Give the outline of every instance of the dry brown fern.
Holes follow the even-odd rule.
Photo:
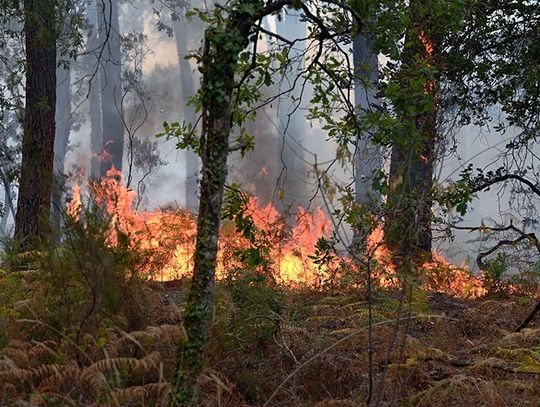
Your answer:
[[[317,403],[314,407],[357,407],[361,405],[350,400],[335,400],[329,399],[331,400],[324,400]]]
[[[127,387],[129,388],[112,391],[110,395],[111,400],[118,406],[164,406],[168,401],[171,390],[169,383],[151,383],[146,385]]]
[[[122,333],[122,337],[116,342],[116,347],[121,348],[127,344],[135,344],[143,347],[154,344],[158,341],[161,343],[175,343],[182,340],[185,340],[187,337],[183,328],[180,324],[171,325],[167,324],[156,326],[151,326],[141,331],[135,331],[128,333]]]
[[[16,366],[20,368],[24,368],[28,367],[29,357],[29,351],[32,346],[30,343],[16,340],[12,340],[0,351],[0,355],[7,359],[11,360]]]
[[[217,406],[228,407],[240,407],[247,406],[242,396],[236,387],[228,380],[217,372],[211,369],[206,369],[201,376],[199,380],[199,385],[202,396],[200,407],[213,407]]]
[[[158,373],[160,369],[161,361],[161,354],[157,352],[153,352],[139,360],[130,373],[130,377],[143,377],[151,373]]]
[[[82,372],[79,368],[74,366],[70,366],[65,369],[58,372],[50,376],[45,379],[39,384],[38,389],[41,392],[46,392],[57,391],[62,392],[71,391],[79,387],[81,382],[82,376]]]
[[[52,341],[48,341],[44,342],[40,342],[34,343],[34,346],[27,352],[29,366],[37,366],[41,364],[45,363],[50,360],[53,360],[58,357],[57,353],[53,348],[56,344]]]
[[[45,392],[32,395],[29,401],[29,405],[33,407],[51,407],[55,406],[68,407],[78,407],[79,405],[75,400],[70,397],[60,393],[56,392]]]
[[[3,401],[7,399],[7,400],[12,399],[16,396],[18,392],[16,386],[10,383],[1,383],[0,386],[0,405],[2,405]]]
[[[84,382],[88,387],[94,399],[103,395],[111,392],[112,390],[107,378],[103,373],[99,371],[95,371],[90,374],[89,373],[83,374],[81,382]]]
[[[16,363],[10,358],[7,357],[3,355],[0,355],[0,372],[3,371],[7,370],[16,369],[17,367]]]
[[[96,362],[84,369],[84,375],[90,376],[94,374],[99,372],[104,373],[117,371],[120,369],[133,369],[139,362],[139,360],[135,358],[106,358],[108,359],[103,359]]]

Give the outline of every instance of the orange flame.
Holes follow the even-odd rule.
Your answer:
[[[425,262],[419,267],[420,271],[421,283],[422,288],[429,291],[436,291],[460,297],[469,298],[476,298],[485,295],[487,291],[484,286],[483,281],[480,277],[472,275],[468,269],[456,266],[447,261],[440,253],[433,251],[431,261]],[[387,247],[383,244],[384,238],[382,228],[379,227],[372,232],[368,239],[368,246],[373,252],[373,258],[380,264],[375,277],[378,281],[381,287],[390,288],[396,288],[399,284],[399,280],[396,273],[396,267],[393,263],[391,254]]]
[[[176,210],[134,211],[133,206],[136,192],[125,189],[122,184],[122,174],[114,168],[107,172],[107,176],[97,181],[90,181],[89,190],[95,202],[105,209],[110,218],[109,244],[116,245],[118,241],[118,232],[128,235],[139,249],[152,251],[156,253],[145,269],[154,278],[161,280],[171,280],[191,275],[193,265],[193,256],[195,248],[196,226],[195,218],[186,211]],[[263,231],[272,232],[274,246],[270,254],[275,270],[274,277],[277,281],[292,286],[306,285],[315,286],[320,284],[322,269],[309,257],[315,254],[315,244],[320,237],[327,236],[330,232],[330,221],[318,207],[312,214],[299,207],[297,214],[297,224],[288,232],[284,231],[285,225],[278,212],[270,203],[262,208],[256,198],[250,198],[245,214],[252,216],[256,227]],[[225,223],[222,229],[216,274],[219,279],[225,277],[228,271],[241,265],[230,255],[235,249],[248,247],[249,243]],[[73,197],[67,208],[68,215],[74,218],[79,218],[83,207],[83,199],[80,185],[75,184],[73,188]]]
[[[118,245],[120,233],[126,234],[135,248],[152,254],[147,261],[140,269],[155,279],[166,281],[188,276],[192,274],[196,234],[196,221],[193,215],[183,210],[134,211],[135,192],[127,189],[122,185],[122,173],[113,168],[100,181],[91,181],[88,188],[93,200],[103,208],[110,217],[108,241],[112,245]],[[328,237],[331,231],[331,222],[319,207],[311,212],[299,207],[296,216],[297,222],[290,230],[272,204],[261,206],[256,198],[250,198],[245,212],[245,216],[251,216],[257,229],[264,232],[270,241],[271,272],[276,281],[291,287],[307,286],[318,287],[336,273],[340,265],[351,265],[351,259],[339,258],[327,265],[319,265],[313,258],[317,241],[322,237]],[[465,297],[476,297],[485,294],[481,279],[470,275],[469,271],[450,264],[439,253],[433,253],[433,261],[422,266],[426,272],[423,281],[423,288]],[[249,247],[249,242],[225,221],[221,232],[216,273],[217,278],[224,278],[232,270],[242,266],[241,262],[232,254],[238,249]],[[369,238],[369,245],[379,265],[375,273],[376,280],[381,287],[394,288],[399,287],[399,280],[388,249],[384,246],[382,228],[377,228]],[[68,215],[76,219],[80,217],[83,209],[83,199],[80,184],[74,184],[73,197],[67,208]]]
[[[420,30],[418,36],[424,47],[425,53],[426,51],[427,56],[433,56],[434,52],[434,45],[430,38],[426,34],[424,31]]]

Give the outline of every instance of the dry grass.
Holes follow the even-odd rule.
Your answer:
[[[322,293],[303,291],[285,292],[283,312],[272,335],[260,338],[249,336],[251,343],[229,342],[226,353],[219,345],[221,340],[237,333],[231,326],[238,323],[239,311],[223,288],[227,314],[223,320],[228,323],[215,329],[209,347],[209,367],[199,381],[204,396],[200,406],[266,406],[345,407],[366,405],[370,386],[370,349],[372,402],[379,400],[381,405],[428,406],[537,406],[540,398],[540,330],[534,326],[519,333],[511,332],[527,311],[527,307],[516,302],[489,300],[464,301],[447,296],[422,296],[402,308],[399,325],[392,323],[373,326],[370,346],[367,326],[369,309],[362,292]],[[177,342],[186,338],[180,323],[181,300],[171,300],[183,287],[157,288],[147,287],[161,298],[152,324],[130,332],[112,326],[85,342],[84,357],[76,358],[76,350],[69,347],[69,338],[34,342],[22,327],[0,351],[0,405],[55,406],[165,406],[169,398]],[[399,302],[396,293],[378,293],[370,313],[374,324],[396,319]],[[409,314],[415,315],[428,314],[442,317],[407,320]]]

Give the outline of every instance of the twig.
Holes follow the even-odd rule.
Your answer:
[[[525,328],[532,320],[535,316],[540,310],[540,301],[537,301],[534,307],[529,313],[523,322],[517,327],[515,331],[518,332]]]
[[[284,379],[263,405],[263,407],[267,407],[274,398],[288,381],[300,371],[304,367],[342,343],[347,341],[347,340],[369,328],[368,326],[357,329],[321,351],[304,362],[300,365]],[[421,316],[411,316],[408,320],[415,320],[427,318],[444,319],[454,321],[458,321],[458,319],[440,315],[425,315]],[[392,319],[390,320],[383,321],[370,325],[373,327],[391,324],[403,320],[401,319]]]

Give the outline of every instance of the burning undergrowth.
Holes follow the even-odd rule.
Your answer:
[[[231,272],[257,264],[257,270],[278,283],[291,287],[302,287],[321,288],[334,285],[345,277],[353,275],[348,281],[354,285],[366,284],[362,274],[366,263],[352,261],[350,256],[335,254],[321,258],[317,245],[319,239],[327,239],[331,233],[332,223],[320,208],[310,211],[298,207],[293,226],[289,225],[285,216],[277,211],[272,204],[260,205],[257,198],[244,196],[243,207],[222,222],[216,273],[217,279],[223,279]],[[110,218],[110,232],[108,238],[111,245],[118,244],[119,235],[127,236],[134,248],[151,253],[144,267],[144,273],[156,280],[165,281],[189,277],[192,271],[196,234],[196,218],[190,213],[178,208],[159,209],[154,211],[136,211],[133,204],[136,198],[135,192],[123,187],[121,173],[113,169],[102,180],[90,182],[85,198],[79,185],[75,185],[72,200],[68,206],[68,215],[73,218],[84,216],[84,205],[93,202],[103,207]],[[446,261],[442,255],[434,253],[431,260],[418,268],[419,283],[423,288],[468,298],[478,297],[486,293],[481,279],[471,275],[469,271],[455,266]],[[391,255],[382,243],[382,229],[375,229],[369,240],[373,253],[371,261],[374,280],[382,288],[397,288],[401,282],[392,264]],[[242,230],[248,221],[252,229],[247,234]],[[265,257],[254,261],[253,256]],[[238,216],[242,217],[240,224]]]
[[[117,244],[119,233],[125,234],[139,250],[146,250],[155,252],[154,260],[148,264],[145,271],[154,279],[165,281],[189,276],[192,270],[196,233],[196,220],[193,215],[184,210],[171,208],[152,211],[136,211],[132,208],[136,193],[123,187],[120,172],[111,169],[107,177],[89,183],[87,196],[85,199],[79,185],[75,186],[72,200],[68,206],[68,215],[77,218],[83,215],[85,203],[92,201],[105,208],[110,218],[110,233],[109,240],[111,245]],[[288,226],[286,220],[271,204],[260,206],[256,198],[248,198],[242,211],[243,216],[251,220],[257,235],[252,238],[259,243],[263,241],[270,248],[266,254],[269,261],[263,271],[270,274],[277,282],[292,285],[306,284],[312,286],[320,285],[328,275],[327,269],[314,261],[316,241],[321,237],[327,237],[330,233],[330,222],[319,207],[312,213],[299,208],[296,214],[296,224],[292,227]],[[216,274],[218,278],[224,278],[229,270],[233,270],[243,266],[240,253],[245,252],[252,244],[237,228],[233,221],[225,219],[222,224]]]
[[[320,262],[318,238],[330,236],[330,223],[321,211],[298,211],[296,224],[290,226],[271,205],[261,207],[255,199],[242,196],[223,212],[230,218],[222,224],[214,321],[208,339],[207,368],[201,378],[202,406],[353,406],[370,404],[393,405],[468,405],[469,399],[486,406],[513,405],[521,398],[532,401],[539,390],[537,378],[540,360],[534,345],[538,340],[538,328],[510,334],[530,307],[523,297],[510,301],[471,299],[482,294],[482,281],[434,256],[433,263],[423,264],[416,274],[426,276],[405,299],[398,286],[400,281],[377,231],[372,236],[374,290],[368,295],[363,284],[363,264],[355,265],[350,258],[335,255],[328,261]],[[133,210],[134,194],[121,186],[120,174],[111,172],[111,176],[89,186],[86,199],[76,186],[62,242],[40,255],[34,272],[16,273],[0,272],[0,405],[168,405],[174,375],[176,345],[186,337],[181,324],[187,290],[196,233],[194,216],[182,210],[171,209],[148,212]],[[429,293],[435,289],[453,294]]]

